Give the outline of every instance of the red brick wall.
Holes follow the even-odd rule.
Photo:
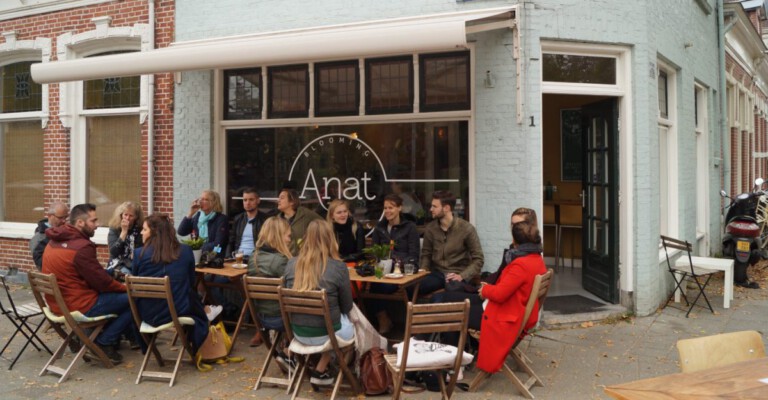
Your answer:
[[[52,39],[52,61],[56,60],[56,40],[59,35],[70,32],[74,34],[94,30],[95,26],[91,20],[95,17],[108,16],[112,18],[111,27],[131,26],[137,23],[149,23],[148,2],[144,0],[122,0],[102,4],[0,22],[0,32],[16,31],[17,40],[32,40],[43,36]],[[172,213],[173,201],[173,78],[172,74],[155,74],[154,119],[154,208],[155,212]],[[70,195],[70,159],[69,132],[62,125],[59,119],[59,84],[50,84],[49,89],[49,109],[51,118],[44,132],[44,191],[46,208],[51,202],[58,200],[68,200]],[[11,267],[26,270],[34,268],[27,240],[0,238],[0,269]],[[166,47],[172,42],[175,28],[174,23],[175,5],[174,0],[155,0],[155,47]],[[149,200],[147,164],[148,158],[148,127],[146,122],[142,128],[142,151],[136,156],[142,159],[142,206],[147,209]],[[99,256],[101,263],[107,263],[107,248],[100,245]]]

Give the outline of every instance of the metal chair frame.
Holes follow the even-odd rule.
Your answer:
[[[12,361],[8,369],[11,371],[15,364],[30,344],[39,352],[42,346],[51,356],[53,353],[41,339],[38,335],[38,332],[42,326],[45,320],[43,313],[39,306],[33,302],[25,303],[17,306],[12,298],[11,293],[4,276],[0,276],[0,283],[7,295],[9,307],[5,307],[0,300],[0,310],[16,328],[0,352],[1,357],[19,332],[26,338],[26,341],[21,349]],[[28,320],[38,317],[42,316],[40,322],[36,325],[28,323]]]

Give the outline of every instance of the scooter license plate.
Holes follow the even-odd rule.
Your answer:
[[[737,241],[737,251],[744,252],[749,252],[750,250],[750,242],[746,241]]]

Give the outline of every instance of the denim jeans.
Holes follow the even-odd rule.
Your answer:
[[[340,318],[341,328],[335,332],[337,338],[348,341],[354,338],[355,333],[354,326],[351,322],[346,314],[341,314]],[[297,335],[294,335],[298,341],[305,345],[312,346],[316,346],[324,344],[329,339],[328,335],[313,337],[305,337]]]
[[[132,318],[127,293],[110,292],[108,293],[100,293],[96,303],[85,315],[89,317],[95,317],[110,314],[116,314],[117,318],[112,318],[106,325],[95,341],[99,345],[103,346],[116,344],[119,340],[122,332],[137,338],[137,335]]]

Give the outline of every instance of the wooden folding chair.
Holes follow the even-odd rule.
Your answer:
[[[246,307],[248,308],[251,318],[258,330],[262,332],[262,336],[265,345],[268,351],[260,373],[254,386],[253,390],[258,390],[262,383],[267,383],[286,387],[286,393],[289,393],[293,383],[292,379],[296,372],[289,369],[287,378],[266,376],[270,365],[274,361],[278,354],[278,347],[284,336],[285,328],[276,331],[274,339],[271,338],[269,331],[264,328],[260,322],[254,301],[272,301],[279,302],[279,288],[283,282],[283,278],[274,278],[243,276],[243,285],[246,296]]]
[[[522,395],[530,399],[534,398],[533,394],[529,391],[532,386],[544,386],[543,382],[535,373],[530,365],[530,361],[522,352],[518,347],[525,336],[524,329],[528,322],[536,305],[536,312],[540,315],[542,307],[551,284],[552,278],[554,273],[552,269],[548,269],[546,273],[535,276],[531,293],[527,301],[520,329],[517,333],[516,341],[510,350],[509,354],[515,362],[518,369],[522,372],[528,375],[528,379],[524,382],[516,375],[513,369],[506,363],[503,365],[502,370]],[[470,385],[470,391],[476,391],[480,384],[492,375],[479,369],[477,374]],[[472,336],[479,340],[480,336],[476,334]]]
[[[33,302],[22,304],[17,306],[12,297],[4,276],[0,276],[0,283],[6,293],[8,300],[8,307],[5,307],[0,300],[0,312],[7,317],[16,329],[0,352],[0,357],[11,343],[19,332],[27,339],[23,346],[11,363],[8,369],[11,370],[30,343],[39,352],[42,346],[52,356],[52,352],[40,338],[37,333],[45,320],[43,313],[39,306]],[[27,322],[29,320],[39,316],[43,316],[38,324],[33,324]]]
[[[169,387],[173,387],[185,349],[189,354],[194,363],[194,354],[188,340],[184,327],[194,325],[195,321],[190,317],[178,316],[175,307],[171,289],[169,277],[141,277],[126,275],[126,284],[131,311],[135,322],[144,341],[148,347],[137,377],[136,384],[140,383],[143,377],[150,379],[169,380]],[[179,350],[174,367],[172,372],[156,371],[149,371],[145,369],[153,353],[160,367],[165,366],[165,361],[157,347],[156,340],[159,334],[164,331],[174,331],[182,346]],[[136,303],[137,299],[149,299],[166,300],[172,321],[159,326],[152,326],[142,320]]]
[[[687,318],[701,296],[703,297],[710,311],[714,314],[714,311],[706,295],[705,290],[711,278],[717,271],[694,266],[692,259],[692,243],[662,235],[661,236],[662,244],[664,248],[669,272],[670,272],[675,282],[675,288],[667,301],[667,305],[671,301],[674,296],[676,291],[680,290],[683,298],[689,308],[686,314]],[[674,249],[686,252],[682,257],[687,257],[688,261],[687,265],[683,266],[677,265],[674,260],[670,260],[670,249]],[[689,302],[686,293],[687,285],[682,285],[689,278],[693,279],[698,289],[698,292],[693,302]],[[699,278],[707,277],[702,284]]]
[[[110,319],[118,317],[114,314],[92,317],[88,317],[77,311],[70,311],[65,303],[56,279],[55,275],[36,272],[28,272],[28,278],[34,295],[39,307],[53,326],[65,325],[71,330],[38,375],[42,376],[48,372],[60,376],[59,383],[67,379],[75,364],[82,358],[87,350],[93,355],[107,368],[112,368],[114,365],[100,347],[93,342]],[[69,343],[73,339],[78,337],[82,346],[65,369],[53,365],[55,361],[61,358]],[[50,301],[55,302],[61,311],[62,315],[55,315],[47,305],[44,296]],[[90,336],[85,332],[90,329]]]
[[[682,373],[689,373],[739,362],[766,357],[765,348],[760,334],[756,331],[742,331],[695,338],[679,340],[677,345],[680,361],[680,365]]]
[[[392,372],[394,387],[392,399],[399,399],[402,391],[404,377],[406,372],[430,370],[438,371],[443,370],[453,371],[447,388],[442,375],[438,374],[438,378],[443,399],[450,399],[455,388],[463,356],[463,351],[466,340],[469,311],[469,299],[463,302],[449,303],[420,304],[415,305],[410,301],[407,306],[407,315],[405,325],[404,340],[401,345],[402,359],[398,364],[398,354],[386,355],[387,368]],[[442,365],[423,367],[408,367],[408,352],[412,335],[423,334],[441,333],[442,332],[460,332],[456,356],[453,362]]]
[[[331,396],[331,400],[335,399],[345,377],[357,396],[362,394],[360,383],[349,368],[349,363],[354,355],[355,345],[355,339],[344,341],[337,337],[331,320],[329,307],[325,290],[313,291],[299,291],[280,287],[279,292],[279,301],[287,338],[291,340],[289,350],[294,354],[299,355],[297,368],[298,374],[295,378],[292,400],[296,399],[302,385],[302,381],[309,368],[308,362],[310,355],[323,353],[327,351],[334,351],[340,370],[335,378],[335,384]],[[291,319],[293,314],[300,314],[320,316],[324,318],[329,339],[323,345],[315,346],[307,346],[295,339],[291,327]]]

